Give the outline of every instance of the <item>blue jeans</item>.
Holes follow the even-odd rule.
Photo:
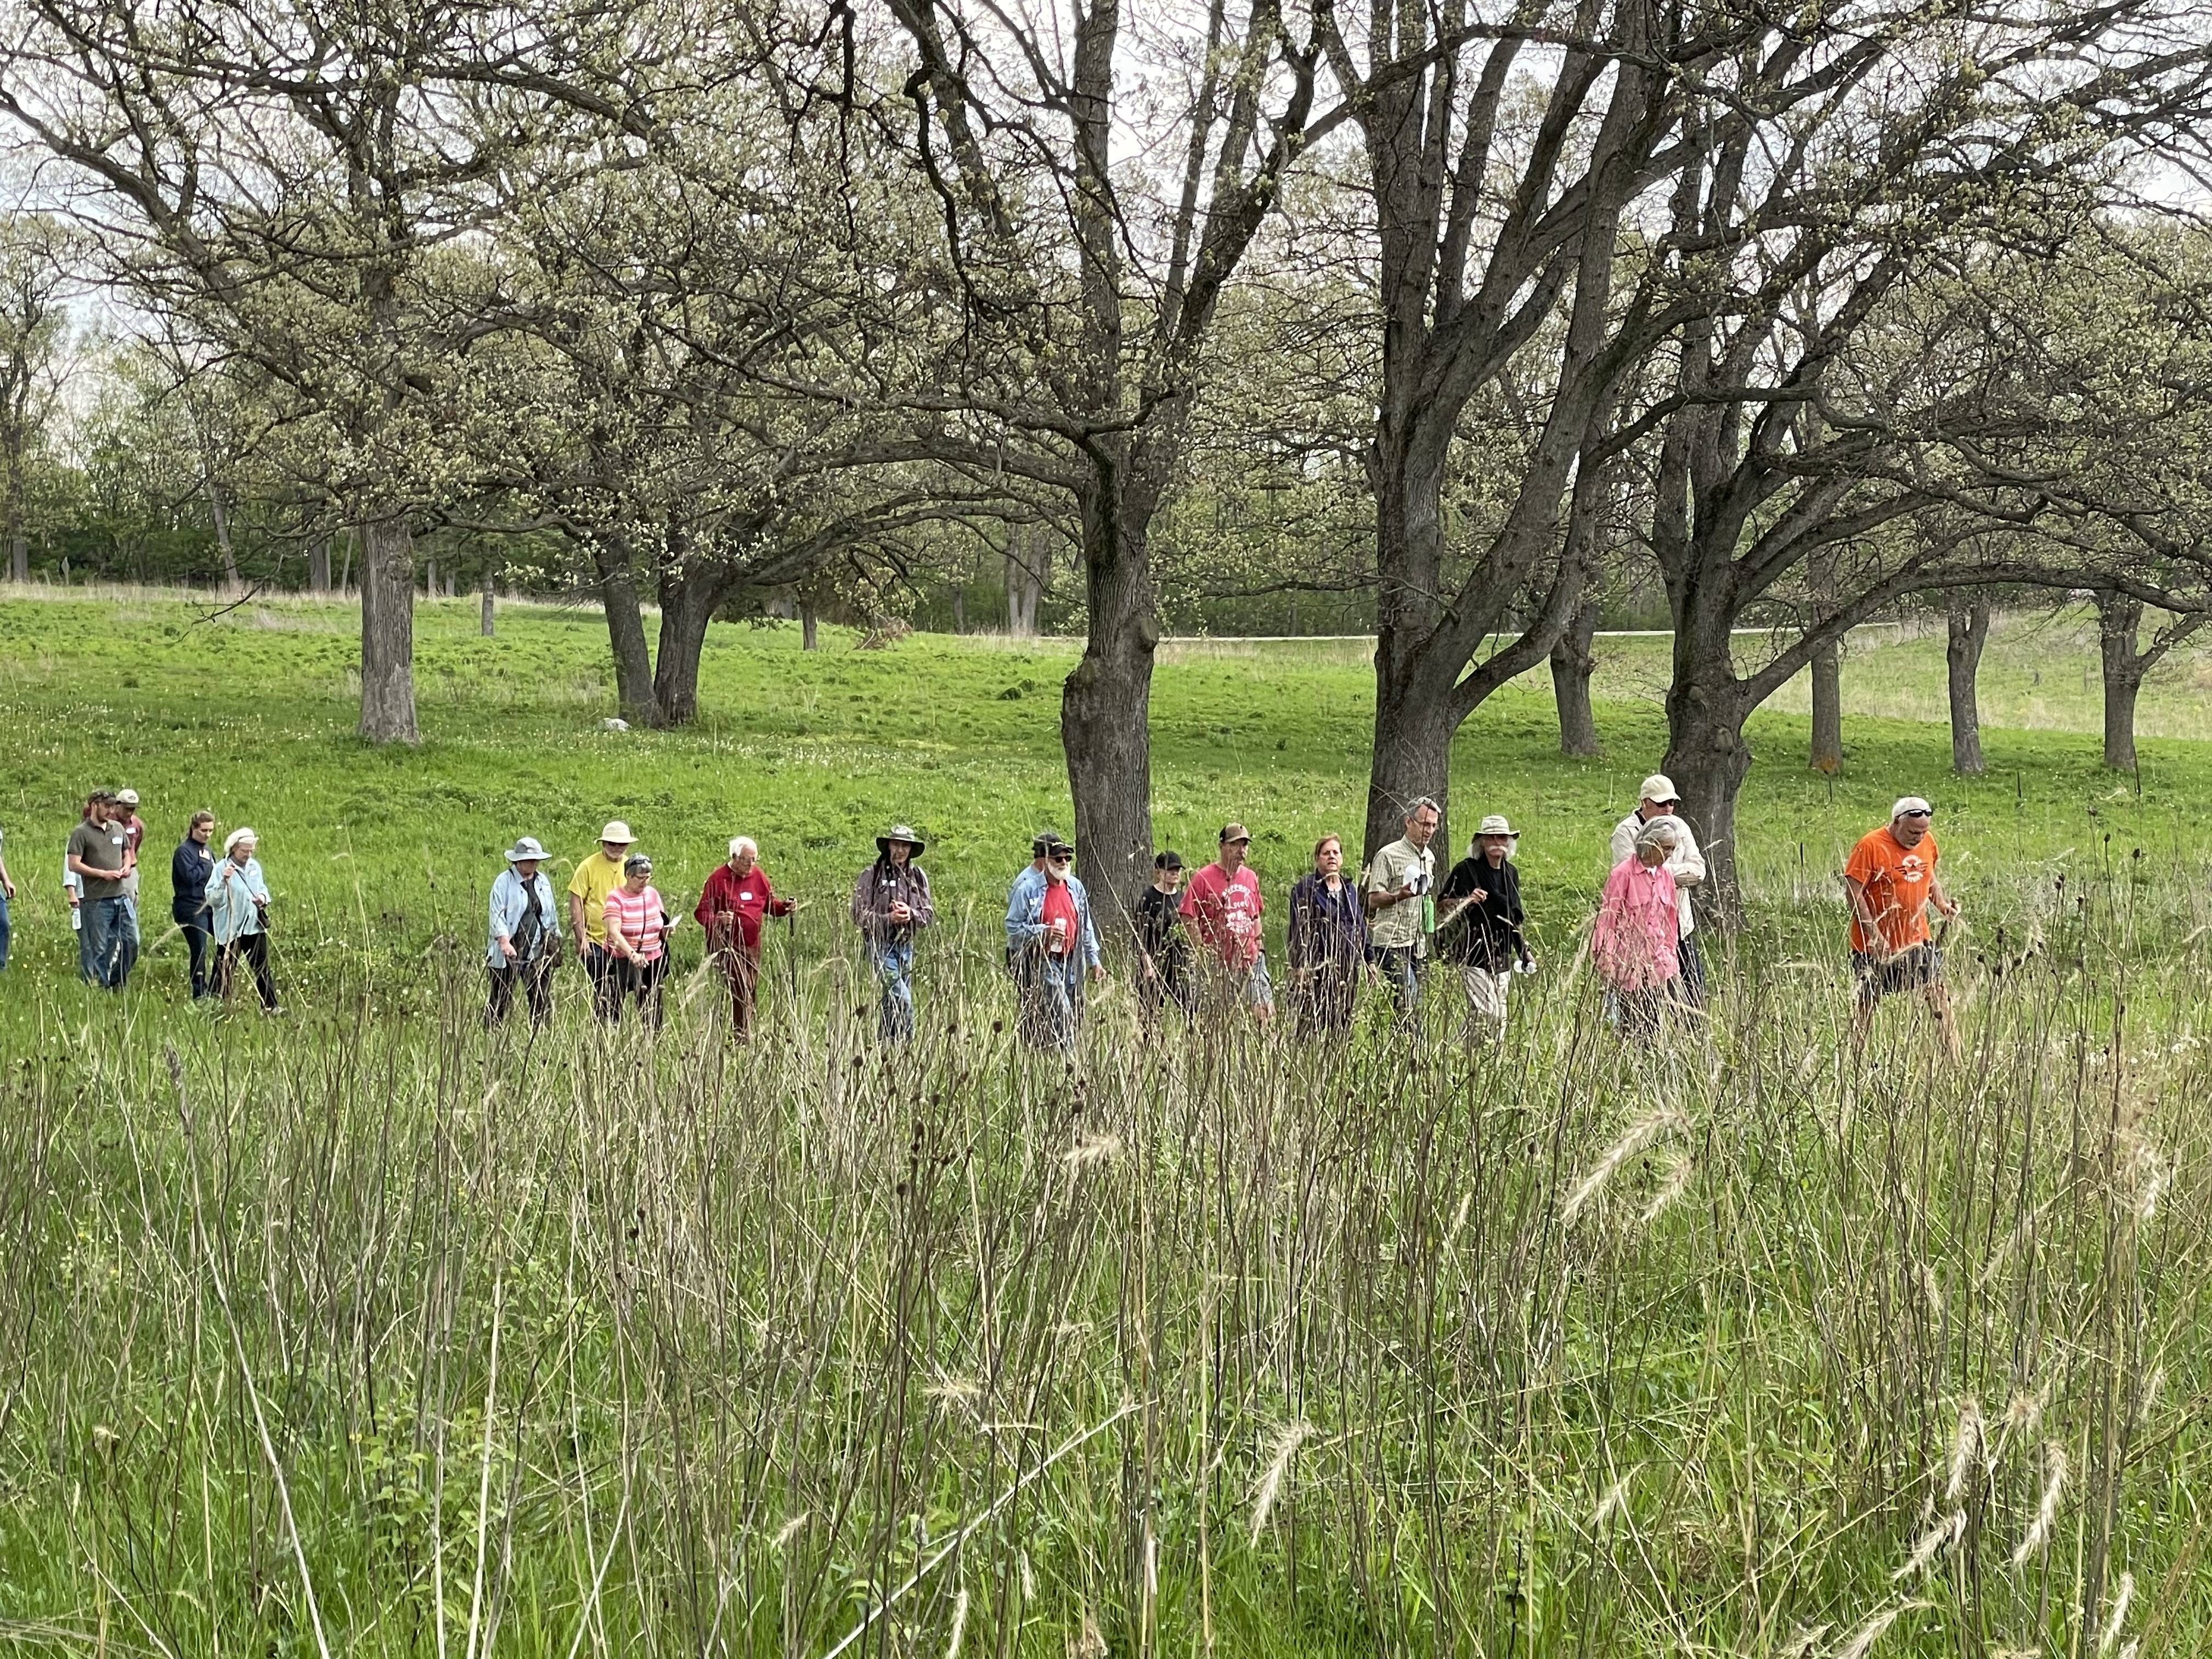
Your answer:
[[[123,989],[137,958],[139,938],[127,899],[120,896],[82,901],[83,929],[81,942],[81,963],[88,982],[112,991]]]
[[[872,945],[871,957],[880,986],[879,1038],[885,1043],[902,1043],[911,1040],[914,1028],[912,984],[914,945],[910,937]]]
[[[1024,951],[1017,961],[1018,994],[1018,1030],[1026,1044],[1039,1048],[1073,1050],[1082,1015],[1085,969],[1079,953],[1072,951],[1057,958],[1034,948]]]
[[[0,969],[5,969],[11,937],[11,929],[8,903],[3,895],[0,896]]]

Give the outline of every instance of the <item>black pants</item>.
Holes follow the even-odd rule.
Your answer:
[[[600,1020],[611,1022],[619,1018],[623,994],[623,960],[605,947],[586,943],[582,952],[582,963],[592,989],[593,1012]]]
[[[550,1019],[551,1012],[550,993],[555,959],[547,954],[529,962],[514,961],[486,969],[490,988],[485,1013],[488,1024],[503,1024],[509,1012],[518,985],[524,993],[534,1024],[544,1024]]]
[[[1296,978],[1292,1005],[1293,1033],[1299,1036],[1345,1033],[1351,1028],[1358,986],[1359,964],[1325,960],[1304,970],[1305,977]]]
[[[204,908],[195,915],[172,915],[182,932],[188,948],[191,994],[195,1000],[209,996],[215,988],[214,948],[211,910]]]
[[[659,1030],[663,1022],[662,985],[669,962],[665,954],[645,963],[633,963],[606,951],[601,951],[601,962],[594,967],[595,1011],[601,1020],[611,1024],[619,1023],[626,1000],[635,998],[641,1017],[648,1029]]]
[[[222,951],[218,982],[220,994],[228,1000],[234,988],[238,964],[241,958],[251,967],[262,1004],[266,1010],[273,1010],[278,1006],[277,993],[268,958],[266,933],[257,932],[239,936]]]

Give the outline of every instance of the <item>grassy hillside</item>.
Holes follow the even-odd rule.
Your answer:
[[[1370,1002],[1350,1041],[1321,1048],[1225,1029],[1150,1031],[1119,986],[1100,998],[1078,1064],[1014,1047],[996,920],[1033,828],[1068,820],[1054,729],[1065,646],[934,639],[800,653],[793,630],[715,629],[696,731],[613,733],[597,617],[514,605],[489,643],[459,604],[422,612],[422,749],[372,751],[352,736],[351,617],[304,604],[231,613],[143,601],[0,604],[0,829],[22,895],[0,1024],[0,1648],[46,1653],[379,1655],[1760,1656],[1763,1659],[2194,1654],[2212,1644],[2212,1571],[2201,1505],[2212,1376],[2212,1048],[2208,744],[2154,738],[2140,782],[2105,775],[2083,731],[1992,731],[1990,777],[1952,781],[1941,726],[1855,714],[1843,777],[1807,775],[1802,717],[1762,714],[1743,820],[1753,914],[1717,967],[1714,1009],[1650,1051],[1620,1045],[1575,959],[1609,828],[1662,745],[1658,709],[1624,690],[1649,641],[1624,641],[1606,667],[1602,763],[1559,760],[1542,686],[1512,688],[1477,717],[1455,754],[1458,811],[1514,815],[1545,956],[1498,1049],[1464,1045],[1447,984],[1413,1043]],[[481,1029],[482,894],[508,837],[529,831],[572,858],[609,815],[628,817],[686,901],[731,832],[756,834],[782,888],[813,897],[792,953],[775,945],[762,1041],[732,1051],[690,942],[657,1043],[592,1028],[570,969],[551,1030]],[[1320,830],[1354,826],[1364,788],[1365,676],[1339,647],[1174,647],[1156,691],[1158,820],[1188,854],[1242,817],[1275,903]],[[260,830],[290,1011],[281,1021],[191,1009],[171,943],[120,1000],[76,986],[56,878],[74,797],[92,782],[133,784],[163,845],[194,805]],[[1948,1066],[1911,1008],[1887,1008],[1864,1056],[1850,1050],[1834,868],[1902,789],[1929,793],[1968,921],[1952,939],[1968,1059]],[[881,1054],[842,902],[875,831],[895,816],[921,826],[950,917],[927,956],[915,1048]]]

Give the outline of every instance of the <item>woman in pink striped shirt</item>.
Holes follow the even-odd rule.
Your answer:
[[[1674,878],[1662,866],[1680,837],[1676,819],[1662,816],[1646,822],[1636,836],[1631,854],[1613,869],[1607,879],[1592,935],[1591,958],[1607,988],[1606,1011],[1607,1020],[1626,1037],[1648,1041],[1657,1034],[1680,977],[1679,928]]]
[[[604,906],[606,947],[617,959],[620,977],[615,995],[604,1005],[608,1023],[619,1023],[625,998],[634,996],[647,1029],[658,1030],[663,1020],[661,988],[667,965],[665,935],[673,924],[656,889],[649,884],[652,860],[635,854],[624,860],[623,884],[608,893]]]

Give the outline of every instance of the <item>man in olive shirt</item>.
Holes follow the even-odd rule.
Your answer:
[[[1400,1024],[1411,1026],[1418,1018],[1420,978],[1433,926],[1434,854],[1430,845],[1441,821],[1437,802],[1425,797],[1415,800],[1404,819],[1405,836],[1379,849],[1368,872],[1362,900],[1370,921],[1370,940],[1396,1000]]]
[[[111,797],[72,830],[67,846],[66,869],[78,878],[85,939],[84,957],[88,981],[115,992],[123,989],[136,959],[137,942],[125,893],[125,879],[136,868],[128,834],[118,819],[118,807]]]

